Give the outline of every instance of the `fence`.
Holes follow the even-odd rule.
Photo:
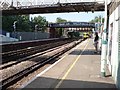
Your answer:
[[[50,34],[46,32],[13,32],[12,31],[11,36],[20,40],[21,41],[35,40],[41,39],[45,39],[49,38]]]

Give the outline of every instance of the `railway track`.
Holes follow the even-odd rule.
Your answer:
[[[26,48],[31,47],[42,45],[48,44],[61,41],[70,40],[70,38],[56,38],[52,39],[48,39],[38,40],[27,41],[15,42],[11,43],[1,44],[0,47],[2,47],[2,53],[9,52],[10,51],[14,51]]]
[[[6,62],[18,60],[18,59],[26,57],[34,54],[40,52],[53,48],[58,46],[74,41],[72,40],[63,40],[65,41],[60,41],[47,44],[43,45],[36,46],[32,47],[28,47],[23,49],[16,50],[7,52],[3,52],[2,55],[2,63],[6,63]]]
[[[44,58],[41,59],[43,60],[38,60],[38,62],[33,64],[32,66],[28,67],[25,69],[9,77],[4,79],[5,80],[0,81],[1,84],[2,82],[2,85],[0,86],[3,90],[7,88],[11,85],[15,83],[22,78],[24,77],[22,76],[26,76],[32,72],[33,72],[44,65],[52,60],[57,57],[61,55],[76,45],[81,42],[81,40],[77,42],[75,41],[71,43],[68,43],[64,45],[51,49],[47,50],[48,51],[41,52],[41,53],[26,57],[26,59],[21,60],[7,66],[7,65],[2,67],[3,69],[8,68],[8,67],[16,64],[22,61],[34,58],[38,56],[39,58],[41,54],[42,55],[45,54],[45,56],[47,52],[48,54],[46,55],[50,55],[48,57]]]
[[[61,46],[57,47],[56,47],[42,52],[34,54],[30,56],[28,56],[24,58],[18,60],[11,63],[10,63],[3,65],[0,66],[0,70],[7,68],[11,66],[19,63],[26,60],[39,56],[44,54],[48,52],[50,52],[57,49],[61,47]]]
[[[26,77],[25,76],[39,68],[47,63],[51,60],[58,56],[60,54],[57,54],[45,60],[41,61],[34,65],[28,68],[27,68],[24,70],[6,79],[1,82],[0,83],[2,83],[2,86],[1,86],[3,90],[4,90],[8,87],[14,83],[15,83],[22,78],[24,77],[22,76]]]

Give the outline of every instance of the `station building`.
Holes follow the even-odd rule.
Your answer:
[[[108,26],[107,24],[108,28],[106,29],[108,29],[107,36],[108,41],[107,46],[107,64],[109,68],[109,70],[115,82],[117,87],[120,89],[120,0],[109,0],[107,7],[108,5],[108,15],[107,19],[108,17],[107,23],[108,21]]]

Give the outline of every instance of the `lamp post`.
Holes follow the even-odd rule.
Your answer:
[[[37,35],[38,25],[36,23],[35,28],[35,39],[37,39]]]
[[[105,18],[103,30],[102,41],[102,45],[101,58],[101,73],[102,77],[105,77],[106,73],[107,59],[106,55],[107,57],[107,0],[105,0]]]
[[[14,39],[16,35],[15,36],[16,32],[16,25],[17,21],[14,21],[13,25],[14,33]]]

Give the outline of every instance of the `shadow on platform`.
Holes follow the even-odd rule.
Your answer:
[[[80,55],[81,53],[81,51],[83,56],[84,55],[101,55],[101,52],[95,53],[95,50],[93,49],[88,49],[86,50],[82,52],[82,51],[83,50],[75,50],[68,54],[71,55]]]
[[[72,90],[70,89],[75,90],[73,89],[82,90],[102,90],[100,89],[105,90],[117,90],[114,84],[100,82],[98,81],[95,82],[91,81],[85,81],[71,80],[64,80],[58,89],[59,90],[59,89],[62,90],[66,89],[70,90],[68,89]],[[31,83],[23,89],[21,90],[27,90],[25,89],[30,90],[36,89],[35,90],[37,89],[38,90],[45,90],[43,89],[48,90],[54,90],[54,86],[55,88],[56,86],[61,80],[59,79],[49,78],[43,77],[39,77],[36,79]]]

